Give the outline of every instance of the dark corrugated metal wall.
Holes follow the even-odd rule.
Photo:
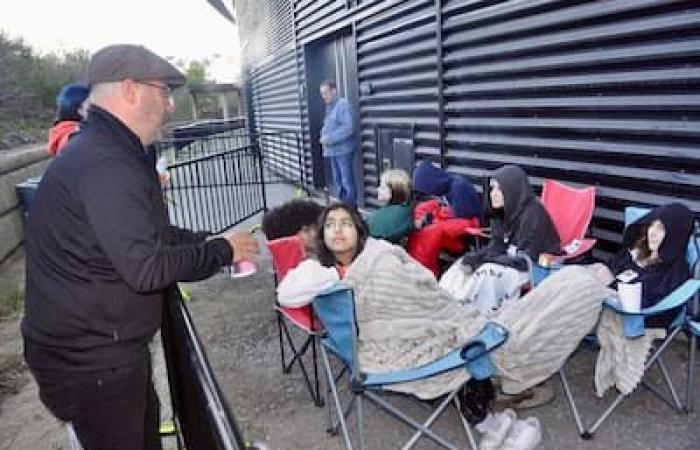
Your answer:
[[[601,240],[603,250],[619,239],[621,209],[628,204],[662,204],[680,198],[700,212],[700,94],[700,10],[695,3],[646,1],[563,2],[509,2],[481,8],[465,1],[448,1],[443,3],[443,39],[446,124],[447,168],[477,179],[505,162],[523,166],[538,185],[545,178],[554,178],[576,184],[595,184],[598,188],[596,219],[592,233]]]
[[[360,95],[360,128],[364,165],[364,181],[368,205],[376,205],[376,190],[379,175],[376,157],[375,126],[414,126],[414,137],[416,156],[420,158],[439,156],[438,68],[435,3],[431,0],[405,2],[359,22],[356,27],[358,74],[360,85],[370,86],[371,92]]]
[[[252,103],[256,133],[260,135],[261,142],[264,146],[267,163],[274,171],[291,179],[298,179],[300,160],[299,156],[300,146],[297,138],[301,133],[301,124],[299,87],[297,82],[296,73],[297,68],[294,48],[291,44],[271,56],[268,61],[253,70],[251,74],[253,92]],[[276,133],[276,136],[264,136],[270,133]],[[306,158],[302,158],[303,165]]]
[[[378,175],[374,131],[377,125],[415,125],[416,156],[443,163],[448,170],[464,174],[478,184],[481,177],[506,162],[522,165],[538,186],[544,178],[556,178],[575,185],[594,184],[598,187],[598,205],[592,233],[601,240],[602,250],[610,250],[619,238],[622,208],[629,204],[663,204],[679,198],[700,212],[700,6],[698,2],[648,1],[475,1],[453,0],[365,1],[349,11],[345,0],[296,0],[293,9],[296,55],[282,51],[280,59],[264,64],[268,71],[286,70],[288,83],[300,82],[300,122],[290,125],[302,129],[305,148],[309,152],[309,130],[302,45],[349,23],[355,29],[360,97],[360,122],[367,203],[373,205]],[[277,87],[268,83],[262,96],[270,97]],[[262,103],[260,115],[274,105]],[[254,70],[254,77],[262,76],[261,68]],[[296,61],[295,69],[288,69],[292,59]],[[281,120],[269,114],[267,120]]]

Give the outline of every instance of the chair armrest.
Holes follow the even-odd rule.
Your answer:
[[[685,304],[692,296],[700,291],[700,280],[696,279],[690,279],[676,289],[670,294],[653,306],[647,308],[643,308],[638,312],[631,312],[623,310],[621,305],[617,299],[606,299],[603,304],[609,308],[620,314],[628,316],[655,316],[676,308]]]

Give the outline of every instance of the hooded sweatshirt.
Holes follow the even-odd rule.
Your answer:
[[[437,196],[445,196],[446,199],[455,216],[459,218],[473,218],[482,216],[482,202],[480,197],[470,182],[460,175],[451,174],[443,170],[432,165],[430,161],[424,160],[418,166],[415,171],[414,178],[414,187],[416,191],[425,194]]]
[[[503,194],[504,204],[502,211],[502,217],[495,216],[491,221],[492,238],[492,247],[506,248],[511,245],[515,245],[519,251],[524,251],[535,261],[541,253],[559,254],[561,250],[560,238],[551,219],[543,206],[537,198],[528,182],[527,175],[520,167],[513,165],[506,165],[496,170],[491,177],[497,181]],[[490,202],[490,196],[486,195],[489,209],[493,211]]]
[[[70,120],[57,122],[48,132],[48,140],[47,151],[53,156],[57,156],[63,149],[71,136],[79,130],[79,122]]]
[[[685,254],[693,227],[693,216],[691,211],[679,202],[657,207],[628,226],[623,235],[623,245],[624,249],[612,257],[608,264],[612,273],[616,275],[626,270],[630,269],[637,273],[637,277],[633,281],[642,283],[642,307],[646,308],[654,305],[679,286],[690,277],[690,271]],[[659,247],[659,263],[644,267],[639,266],[634,260],[630,252],[639,238],[643,236],[647,229],[655,220],[659,220],[663,223],[665,230],[665,236]],[[668,324],[678,312],[674,310],[646,321],[648,326],[662,326]]]

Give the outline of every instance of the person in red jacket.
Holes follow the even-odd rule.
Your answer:
[[[56,98],[57,110],[57,118],[53,125],[48,132],[48,143],[47,150],[53,156],[57,156],[63,149],[71,136],[78,131],[80,122],[84,119],[88,104],[87,100],[89,93],[89,89],[85,86],[81,84],[67,84],[61,90]]]

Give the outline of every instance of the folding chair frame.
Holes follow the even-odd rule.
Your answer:
[[[472,450],[476,450],[477,446],[470,426],[459,412],[459,402],[456,396],[458,389],[445,396],[425,421],[420,422],[412,418],[384,399],[379,394],[387,385],[421,379],[449,370],[464,368],[468,362],[459,350],[452,352],[454,362],[457,354],[462,359],[460,364],[448,364],[443,366],[444,370],[425,376],[430,370],[424,370],[422,375],[418,376],[411,375],[411,370],[377,374],[364,374],[359,371],[357,352],[357,329],[353,314],[351,322],[352,355],[351,362],[347,360],[327,338],[327,334],[322,334],[320,349],[327,386],[331,396],[333,405],[328,402],[328,431],[332,432],[339,427],[342,433],[344,443],[347,450],[353,449],[346,418],[350,412],[354,403],[357,417],[358,439],[357,449],[365,450],[364,429],[364,417],[363,402],[364,398],[374,403],[387,412],[416,431],[402,449],[407,450],[413,447],[421,437],[425,436],[442,447],[452,450],[459,448],[430,429],[433,424],[451,404],[455,405]],[[351,398],[347,408],[343,406],[338,389],[337,382],[347,369],[348,374]],[[343,371],[337,376],[333,374],[329,356],[329,352],[338,357],[343,363]],[[354,303],[351,292],[346,288],[336,288],[331,294],[341,290],[348,291],[354,315]],[[333,406],[338,420],[337,425],[332,422]],[[499,345],[506,339],[508,333],[504,331],[505,335]],[[322,293],[317,299],[324,297]],[[424,369],[432,364],[421,367]]]
[[[653,351],[645,363],[642,377],[652,365],[657,364],[669,394],[670,398],[662,393],[659,389],[642,378],[641,383],[641,385],[678,412],[682,414],[687,413],[692,406],[692,380],[694,367],[694,354],[693,349],[695,334],[691,337],[688,375],[686,389],[686,406],[682,403],[668,369],[661,356],[671,342],[688,324],[685,305],[689,299],[694,298],[697,304],[699,288],[696,280],[700,277],[698,260],[693,263],[694,280],[689,280],[678,288],[654,307],[644,309],[638,316],[650,317],[684,306],[676,319],[669,327],[670,331],[657,348],[652,345]],[[595,433],[623,400],[631,394],[618,393],[615,399],[594,422],[587,430],[584,426],[578,408],[575,403],[563,366],[558,373],[570,408],[574,417],[579,434],[584,440],[592,439]],[[630,314],[623,311],[620,306],[606,301],[606,306],[624,316]],[[694,233],[697,235],[698,229],[697,225]],[[694,240],[696,246],[698,241]]]
[[[284,374],[289,374],[296,363],[300,369],[309,392],[315,405],[319,407],[323,407],[323,400],[320,389],[319,383],[317,345],[318,333],[311,330],[304,330],[308,335],[298,348],[292,335],[289,325],[295,326],[297,328],[303,328],[287,316],[283,308],[276,308],[282,370]],[[311,364],[313,372],[313,383],[304,364],[303,359],[307,352],[310,346],[311,350]],[[285,354],[285,346],[288,346],[292,353],[292,357],[288,360]]]
[[[299,367],[314,404],[319,407],[323,406],[323,400],[320,389],[319,382],[317,346],[318,333],[314,329],[314,315],[311,305],[300,308],[283,308],[275,298],[275,309],[277,318],[278,332],[282,370],[283,374],[289,374],[296,363]],[[280,271],[284,274],[284,270],[275,264],[276,256],[275,243],[281,244],[284,240],[286,245],[303,245],[297,236],[293,236],[272,241],[268,241],[267,245],[273,257],[274,279],[275,288],[280,282]],[[311,369],[313,373],[313,380],[311,379],[303,359],[310,347],[311,351]],[[292,328],[299,329],[305,333],[305,339],[300,342],[293,337],[294,332]],[[285,347],[291,349],[291,358],[287,357]],[[303,256],[303,250],[300,250],[300,255]],[[306,319],[307,323],[303,323],[302,319]]]
[[[696,293],[693,298],[689,312],[686,321],[686,328],[689,334],[688,369],[686,383],[686,401],[685,406],[688,413],[692,412],[694,408],[694,389],[695,369],[698,341],[698,336],[700,336],[700,293]],[[693,245],[695,252],[695,258],[693,273],[695,278],[700,279],[700,223],[696,222],[693,235]]]

